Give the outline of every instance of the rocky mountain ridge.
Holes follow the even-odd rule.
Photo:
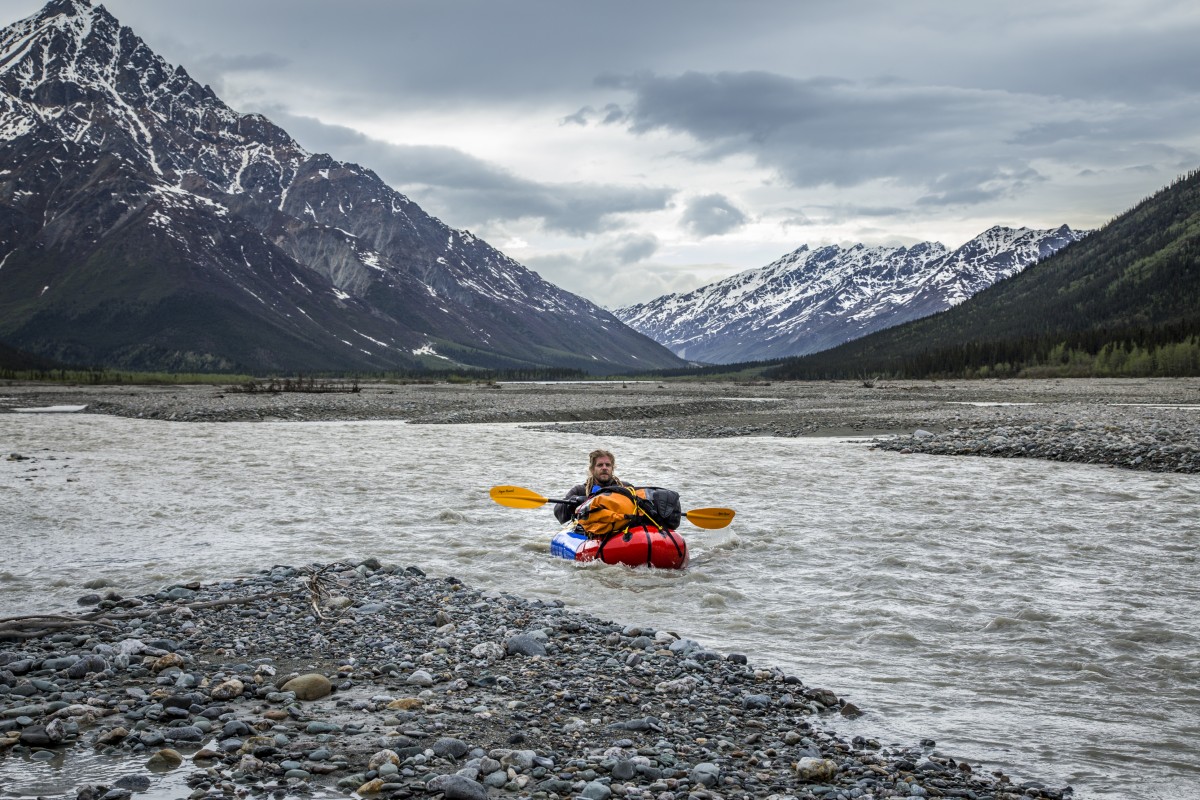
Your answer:
[[[503,368],[564,367],[600,373],[680,365],[673,355],[589,301],[559,289],[478,238],[445,225],[361,166],[305,151],[286,132],[261,115],[236,113],[181,68],[170,66],[103,8],[82,0],[52,0],[38,14],[0,30],[0,338],[23,350],[69,363],[152,369],[289,370],[388,370],[460,365]]]
[[[779,358],[823,351],[866,334],[948,309],[985,288],[1016,273],[1087,235],[1064,225],[1051,231],[995,226],[952,251],[938,242],[924,242],[907,247],[827,246],[812,250],[806,244],[765,267],[749,270],[689,292],[672,294],[614,311],[619,318],[692,362],[731,363]]]

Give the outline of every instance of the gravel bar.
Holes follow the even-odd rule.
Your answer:
[[[618,625],[544,601],[474,590],[452,577],[430,579],[419,570],[366,560],[360,563],[273,568],[243,579],[165,587],[156,594],[129,598],[94,584],[80,614],[0,620],[0,758],[52,759],[69,747],[127,756],[128,770],[110,785],[80,784],[79,800],[124,800],[169,773],[185,788],[181,798],[338,796],[480,800],[490,798],[675,800],[951,797],[991,800],[1070,797],[1071,790],[1018,781],[940,752],[933,741],[889,745],[860,736],[847,741],[830,729],[840,718],[861,713],[853,705],[778,669],[750,664],[743,654],[723,653],[671,631]]]
[[[1142,470],[1196,473],[1200,468],[1200,378],[1174,379],[1077,379],[885,382],[654,382],[422,384],[363,383],[358,393],[247,393],[213,386],[101,387],[11,383],[0,386],[0,413],[31,406],[87,405],[87,412],[177,422],[401,420],[422,424],[517,422],[537,429],[644,438],[717,438],[737,436],[877,436],[876,448],[915,454],[1039,458]]]

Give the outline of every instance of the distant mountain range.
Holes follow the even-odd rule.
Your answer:
[[[560,367],[603,373],[681,366],[679,358],[597,306],[552,285],[475,236],[446,226],[361,166],[306,152],[287,133],[260,115],[235,113],[212,92],[160,58],[107,11],[84,0],[53,0],[36,15],[0,30],[0,339],[23,351],[65,363],[154,370],[325,371],[415,369],[461,365],[497,368]]]
[[[763,268],[750,270],[689,292],[666,295],[649,302],[615,310],[617,317],[690,361],[720,364],[773,359],[819,352],[865,335],[945,310],[1087,235],[1064,226],[1050,231],[993,227],[953,251],[934,241],[906,247],[828,246],[812,251],[805,245]]]
[[[949,310],[846,343],[833,349],[786,361],[766,373],[773,378],[825,378],[894,375],[900,377],[1046,375],[1149,376],[1200,375],[1200,169],[1182,177],[1074,245],[1067,247],[1007,280],[995,284]]]

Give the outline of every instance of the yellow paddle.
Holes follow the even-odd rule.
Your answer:
[[[569,502],[565,500],[551,500],[531,490],[521,487],[504,485],[492,487],[490,494],[491,499],[502,506],[528,509],[537,508],[547,503],[559,504]],[[735,511],[728,508],[713,507],[697,509],[686,512],[684,516],[696,526],[707,529],[718,529],[727,526],[735,516]]]
[[[516,486],[494,486],[490,491],[491,499],[500,505],[513,508],[537,508],[551,501],[547,498],[528,489]],[[559,500],[555,503],[564,503],[564,500]]]
[[[696,526],[707,529],[718,529],[729,525],[735,515],[735,511],[729,508],[715,507],[690,510],[685,514],[686,518]]]

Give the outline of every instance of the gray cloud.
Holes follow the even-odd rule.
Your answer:
[[[581,236],[623,227],[622,215],[665,209],[675,190],[661,187],[631,187],[589,183],[549,184],[526,180],[454,148],[422,145],[396,145],[375,140],[347,127],[325,124],[311,118],[291,115],[277,109],[266,114],[290,132],[304,147],[317,152],[327,152],[340,160],[354,162],[370,168],[391,185],[409,195],[429,211],[458,227],[479,227],[488,223],[537,218],[546,229]]]
[[[522,261],[546,279],[570,291],[612,308],[643,302],[665,294],[693,289],[703,281],[690,271],[675,266],[656,263],[650,260],[658,251],[659,243],[655,236],[643,234],[609,234],[599,238],[585,251],[544,253],[526,258]]]
[[[1076,141],[1096,135],[1099,126],[1095,123],[1077,119],[1044,123],[1039,122],[1019,131],[1008,140],[1010,144],[1019,145],[1043,146],[1068,141]]]
[[[728,233],[744,226],[748,220],[745,214],[722,194],[708,194],[690,199],[681,218],[683,227],[701,238]]]
[[[1014,94],[1006,91],[917,85],[896,80],[854,81],[831,77],[797,78],[757,71],[751,72],[685,73],[668,77],[647,73],[599,78],[599,86],[632,92],[633,98],[617,121],[638,135],[661,131],[686,134],[698,143],[690,157],[710,161],[745,154],[795,188],[826,186],[850,188],[872,181],[886,181],[916,189],[923,205],[975,205],[1018,194],[1041,179],[1033,165],[1041,160],[1075,164],[1080,159],[1120,163],[1123,148],[1162,140],[1185,127],[1176,103],[1133,112],[1107,103],[1091,106],[1055,98]],[[1165,160],[1160,168],[1175,168]]]
[[[605,106],[605,115],[602,121],[605,124],[614,124],[623,121],[626,117],[625,113],[619,105],[611,103]]]
[[[1061,0],[1010,0],[1001,7],[947,0],[926,0],[911,8],[886,0],[788,2],[784,0],[656,0],[606,0],[602,3],[457,0],[451,3],[362,0],[334,3],[314,0],[207,0],[202,4],[163,4],[161,0],[106,0],[107,7],[167,57],[190,66],[204,53],[290,52],[292,78],[347,88],[370,85],[372,96],[435,102],[517,100],[535,97],[575,98],[594,76],[617,68],[628,73],[741,70],[749,65],[782,75],[836,74],[857,82],[877,76],[901,76],[917,84],[1002,89],[1018,93],[1079,99],[1115,98],[1140,104],[1150,94],[1164,95],[1200,92],[1200,70],[1195,70],[1195,42],[1200,34],[1200,18],[1187,3],[1096,0],[1083,4]],[[41,7],[41,0],[18,0],[13,18]]]
[[[978,180],[978,199],[1001,192],[1008,176],[1027,172],[1027,161],[1017,154],[980,147],[980,129],[1009,130],[1013,125],[1004,118],[1015,102],[1002,93],[901,85],[894,82],[861,83],[831,78],[799,79],[759,72],[707,74],[689,73],[673,77],[641,76],[602,79],[602,85],[629,90],[636,96],[627,113],[629,129],[638,135],[661,129],[689,135],[701,144],[695,158],[711,160],[742,153],[751,155],[759,165],[774,170],[792,187],[836,186],[848,187],[883,178],[923,187],[931,177],[969,170]],[[959,191],[956,196],[969,201],[971,194]],[[979,188],[988,183],[997,184],[985,191]]]
[[[963,32],[958,80],[964,85],[1004,87],[1013,92],[1097,101],[1110,100],[1137,106],[1200,91],[1200,72],[1195,69],[1195,43],[1200,32],[1200,16],[1185,3],[1112,2],[1095,4],[1085,10],[1066,4],[1029,4],[1025,9],[992,17],[965,3],[962,11],[978,16],[977,29]]]
[[[865,217],[886,218],[906,215],[912,212],[908,209],[891,206],[875,206],[856,205],[848,207],[843,207],[843,219],[850,219],[856,217]]]
[[[197,59],[191,66],[201,72],[218,74],[254,71],[272,71],[288,69],[293,64],[292,60],[281,55],[273,53],[257,53],[255,54],[208,54]]]
[[[641,0],[607,0],[603,3],[496,2],[492,0],[456,0],[452,2],[396,2],[392,0],[351,0],[335,3],[319,0],[210,0],[190,8],[163,5],[162,0],[106,0],[106,5],[124,24],[132,26],[149,44],[173,62],[207,66],[195,73],[200,81],[220,85],[221,58],[206,59],[209,54],[274,51],[293,53],[289,79],[317,87],[342,87],[342,106],[366,108],[380,100],[438,105],[471,102],[486,105],[532,102],[551,97],[567,100],[590,86],[593,77],[613,63],[644,65],[647,55],[662,52],[664,43],[677,40],[682,14],[697,23],[689,44],[706,48],[726,43],[732,25],[769,28],[768,21],[745,20],[744,6],[709,0],[671,0],[652,10]]]
[[[657,236],[649,233],[639,233],[625,236],[614,243],[611,251],[618,262],[623,265],[638,263],[652,256],[658,251],[660,244]]]
[[[586,126],[591,118],[594,114],[594,109],[590,106],[585,106],[576,112],[563,118],[560,123],[564,125],[571,124]]]
[[[782,208],[777,211],[784,216],[780,219],[779,223],[783,228],[794,227],[806,227],[814,224],[813,220],[802,209]]]
[[[1041,175],[1031,168],[1013,172],[966,168],[949,175],[942,176],[929,183],[930,192],[916,200],[917,204],[927,206],[972,205],[990,202],[1020,191],[1030,184],[1045,180]]]

